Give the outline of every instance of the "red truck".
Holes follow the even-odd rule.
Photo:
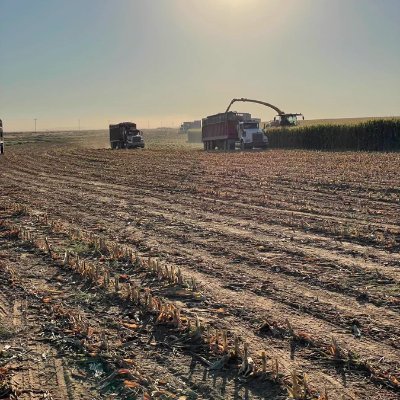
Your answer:
[[[220,150],[234,150],[238,144],[241,149],[268,148],[268,139],[263,130],[259,126],[259,119],[248,119],[248,115],[230,111],[229,112],[221,113],[207,117],[202,120],[202,139],[205,150],[214,150],[217,148]]]

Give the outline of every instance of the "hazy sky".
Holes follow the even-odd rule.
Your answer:
[[[33,129],[33,118],[38,118],[38,129],[75,128],[80,118],[82,128],[107,128],[108,121],[133,120],[143,128],[170,125],[224,111],[232,97],[248,97],[270,102],[287,112],[303,112],[306,118],[322,118],[400,115],[400,0],[0,0],[0,115],[7,130]],[[240,104],[233,108],[243,112],[251,112],[264,120],[272,119],[274,111],[256,105]]]

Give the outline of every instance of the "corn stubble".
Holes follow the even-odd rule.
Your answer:
[[[202,323],[197,316],[193,319],[183,314],[181,309],[174,304],[154,295],[149,288],[144,288],[134,284],[121,282],[119,274],[112,274],[110,267],[79,258],[79,254],[74,254],[68,249],[58,253],[52,246],[48,237],[38,238],[28,229],[13,224],[9,227],[11,233],[43,250],[46,254],[61,265],[72,270],[86,280],[110,293],[114,293],[124,301],[128,300],[134,306],[155,317],[154,321],[156,325],[164,325],[172,329],[181,336],[178,340],[200,343],[208,348],[209,354],[217,357],[216,361],[208,364],[210,370],[219,370],[225,368],[236,368],[239,380],[246,381],[257,378],[267,379],[286,388],[289,398],[296,400],[305,400],[309,399],[328,400],[328,391],[319,392],[310,385],[307,377],[304,373],[294,370],[289,373],[277,357],[268,357],[265,350],[261,350],[261,357],[251,357],[248,343],[227,330],[214,329],[211,325]],[[150,257],[142,257],[131,248],[107,241],[102,237],[86,233],[79,229],[66,227],[58,221],[49,221],[47,214],[34,217],[57,231],[66,231],[74,239],[84,240],[95,247],[99,252],[108,254],[110,260],[128,260],[138,268],[146,270],[160,281],[165,281],[173,285],[177,285],[197,292],[198,286],[193,277],[185,278],[180,269],[173,266],[162,265],[158,259]],[[72,330],[82,333],[85,337],[91,337],[94,333],[86,319],[81,314],[74,314],[60,307],[52,306],[53,311],[67,319]],[[326,351],[336,361],[350,360],[349,354],[339,345],[335,339],[331,337],[331,342]],[[288,320],[286,320],[286,330],[291,338],[298,341],[312,341],[311,337],[303,332],[297,332]],[[398,381],[390,375],[383,377],[381,372],[370,367],[370,371],[382,379],[387,378],[398,388]],[[10,208],[13,212],[28,213],[27,209],[11,203]],[[101,348],[108,349],[106,336],[102,332],[100,336]],[[243,350],[240,349],[243,342]]]

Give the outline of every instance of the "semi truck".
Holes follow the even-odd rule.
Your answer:
[[[235,150],[236,146],[243,150],[248,149],[259,148],[264,149],[268,147],[268,139],[263,130],[259,126],[259,119],[249,119],[249,115],[231,111],[226,112],[213,115],[207,117],[202,120],[202,140],[205,150]]]
[[[111,149],[132,148],[144,148],[144,144],[143,135],[142,131],[138,130],[135,123],[131,122],[122,122],[117,124],[109,125],[110,141]]]
[[[4,145],[3,132],[3,128],[2,121],[0,118],[0,155],[4,154]]]

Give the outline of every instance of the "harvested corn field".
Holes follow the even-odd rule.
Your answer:
[[[263,152],[204,152],[182,144],[163,149],[154,136],[147,150],[134,151],[85,148],[76,141],[48,141],[35,147],[23,145],[9,147],[0,162],[0,277],[0,393],[20,399],[63,398],[75,399],[134,398],[205,399],[399,399],[400,387],[400,182],[398,153],[332,153],[274,150]]]

